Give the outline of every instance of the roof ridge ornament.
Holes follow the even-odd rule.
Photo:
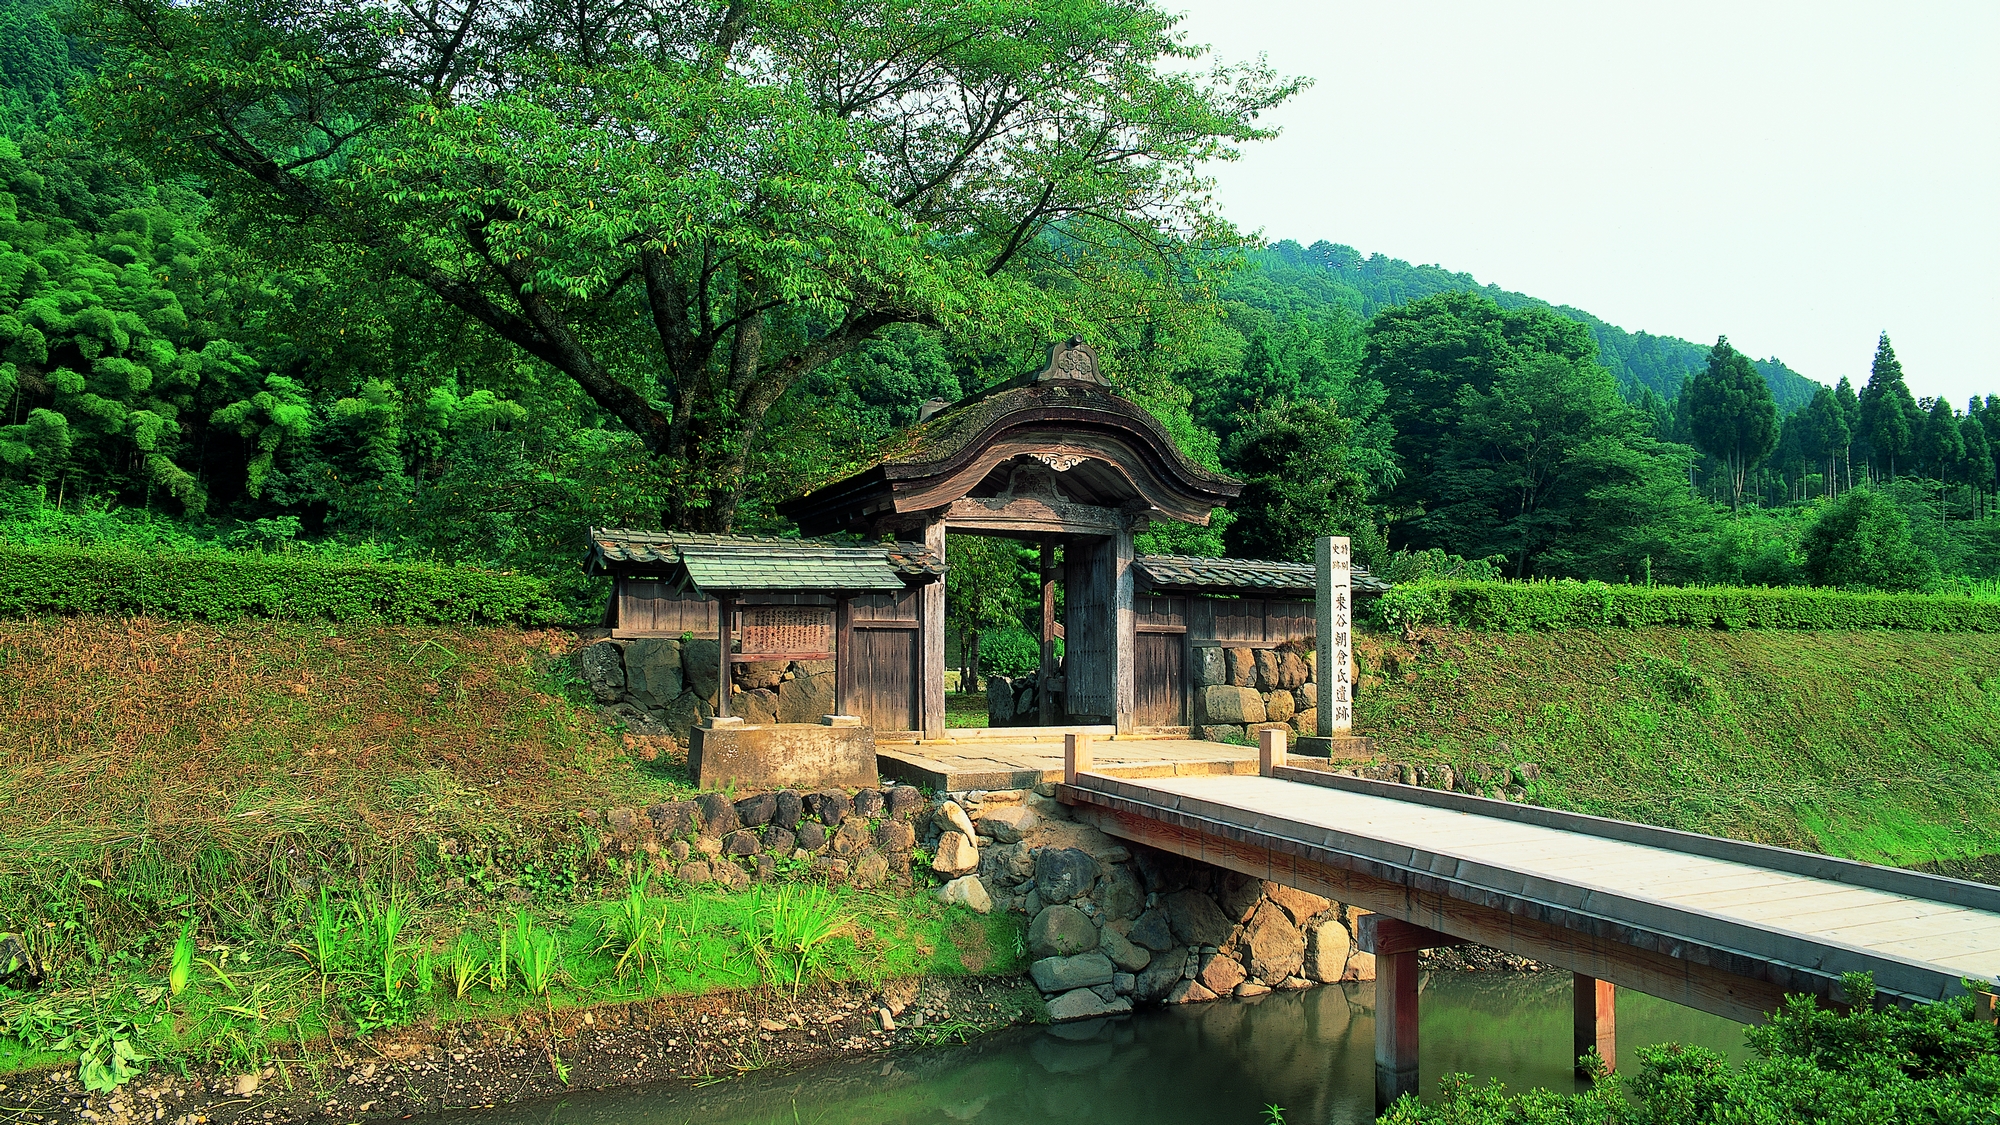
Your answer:
[[[1036,376],[1036,382],[1067,381],[1081,381],[1109,387],[1111,382],[1100,373],[1096,350],[1076,336],[1051,344],[1048,366]]]

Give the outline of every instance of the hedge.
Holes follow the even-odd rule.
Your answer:
[[[0,544],[0,616],[101,614],[150,616],[216,621],[250,617],[413,624],[480,622],[557,623],[567,618],[541,579],[461,567],[329,560],[308,556],[256,553],[153,551],[133,547]]]
[[[1855,592],[1821,588],[1646,587],[1563,580],[1543,582],[1422,582],[1401,584],[1378,600],[1377,618],[1390,625],[1450,624],[1482,631],[1513,632],[1602,627],[1667,627],[1843,630],[1890,629],[1944,632],[2000,632],[2000,602],[1952,596]]]

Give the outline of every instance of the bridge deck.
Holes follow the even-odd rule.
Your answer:
[[[1917,1000],[1956,994],[1960,977],[1992,978],[2000,969],[2000,889],[1791,851],[1449,794],[1280,768],[1274,776],[1178,776],[1133,780],[1084,773],[1064,794],[1087,808],[1176,825],[1207,837],[1326,865],[1577,930],[1616,928],[1622,942],[1743,972],[1746,960],[1785,964],[1798,972],[1777,984],[1791,990],[1800,974],[1825,982],[1848,970],[1872,970],[1885,991]],[[1450,918],[1433,907],[1431,917],[1404,916],[1451,934]]]

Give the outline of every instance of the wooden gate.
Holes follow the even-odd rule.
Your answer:
[[[893,594],[858,595],[845,601],[839,616],[836,669],[840,707],[844,713],[856,715],[880,737],[908,737],[921,728],[919,692],[919,623],[915,591],[910,589]]]
[[[1141,632],[1136,636],[1134,677],[1135,699],[1134,723],[1138,728],[1187,726],[1185,672],[1186,666],[1185,633]]]
[[[1063,590],[1065,609],[1065,707],[1070,723],[1109,723],[1114,721],[1115,650],[1114,642],[1117,625],[1113,572],[1116,552],[1110,538],[1082,539],[1071,539],[1065,547]]]

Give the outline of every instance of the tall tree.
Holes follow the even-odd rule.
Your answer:
[[[1842,470],[1847,487],[1853,487],[1852,468],[1852,447],[1860,432],[1861,422],[1861,411],[1858,397],[1849,379],[1843,374],[1834,390],[1834,398],[1845,426],[1847,436],[1840,453]]]
[[[1332,533],[1355,537],[1364,555],[1380,544],[1372,513],[1366,503],[1367,485],[1348,457],[1352,428],[1332,404],[1305,400],[1266,409],[1246,420],[1224,451],[1223,467],[1245,480],[1245,489],[1233,507],[1235,518],[1224,531],[1224,541],[1230,556],[1310,562],[1315,538]]]
[[[1835,494],[1839,468],[1850,440],[1846,418],[1838,400],[1836,391],[1822,387],[1802,413],[1804,418],[1803,437],[1806,451],[1824,474],[1823,491],[1830,496]]]
[[[103,46],[108,64],[82,103],[97,128],[161,165],[211,178],[275,254],[291,261],[339,260],[417,284],[566,378],[638,437],[669,471],[663,516],[673,526],[732,527],[768,411],[794,384],[894,323],[1007,333],[1063,319],[1036,280],[1075,272],[1084,246],[1121,245],[1154,262],[1154,277],[1183,278],[1182,251],[1232,241],[1194,170],[1268,134],[1254,119],[1298,88],[1259,64],[1198,75],[1175,18],[1148,3],[1119,0],[905,0],[834,6],[802,0],[648,0],[610,5],[445,0],[428,6],[359,7],[337,0],[83,0],[82,26]],[[1115,315],[1147,315],[1136,299]]]
[[[1726,337],[1719,337],[1706,368],[1695,376],[1691,389],[1690,418],[1696,447],[1724,462],[1730,475],[1732,507],[1740,507],[1745,478],[1749,471],[1775,448],[1779,435],[1777,412],[1767,384],[1750,359],[1730,346]]]
[[[1859,395],[1860,435],[1871,462],[1885,463],[1888,479],[1895,479],[1897,458],[1907,458],[1914,448],[1923,415],[1904,380],[1904,373],[1885,331],[1880,335],[1868,382]]]
[[[1995,469],[1991,444],[1986,435],[1985,410],[1978,397],[1974,396],[1970,401],[1967,412],[1960,421],[1960,431],[1964,452],[1959,465],[1959,480],[1974,491],[1974,519],[1984,517],[1984,497],[1993,486],[1995,478]]]

